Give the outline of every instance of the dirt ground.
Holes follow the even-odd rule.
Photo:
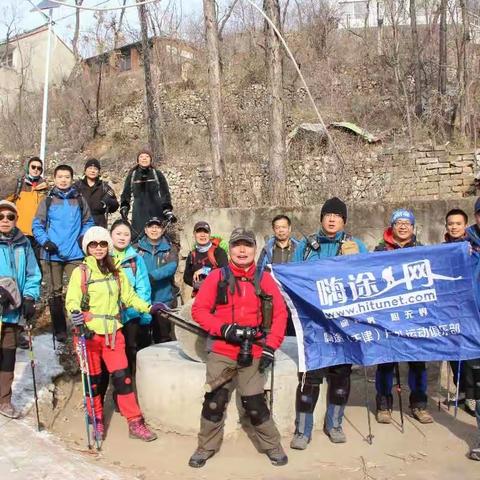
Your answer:
[[[429,365],[430,411],[434,414],[435,424],[422,426],[407,414],[409,388],[405,387],[402,398],[406,414],[404,433],[401,433],[397,397],[395,401],[394,423],[390,425],[378,425],[374,418],[374,369],[368,370],[373,442],[370,446],[366,439],[368,431],[363,370],[355,371],[352,376],[352,395],[346,414],[345,431],[349,441],[342,445],[333,445],[322,432],[319,424],[307,451],[296,451],[289,448],[290,438],[283,438],[283,445],[289,456],[289,464],[284,467],[272,467],[265,455],[258,453],[244,432],[225,439],[221,450],[201,469],[191,469],[187,464],[190,455],[196,447],[196,438],[183,436],[170,432],[158,432],[159,440],[147,444],[129,438],[126,421],[119,414],[114,412],[111,398],[107,396],[106,423],[108,429],[101,453],[97,456],[84,454],[104,466],[120,467],[127,477],[145,480],[168,478],[221,480],[230,479],[262,479],[267,480],[327,478],[333,480],[431,479],[480,479],[480,463],[469,460],[466,456],[470,445],[475,441],[477,431],[475,419],[460,409],[455,420],[453,405],[448,412],[445,404],[438,409],[437,397],[438,385],[438,363]],[[56,407],[50,414],[50,430],[62,439],[68,447],[78,451],[85,451],[85,426],[80,385],[78,379],[65,378],[57,382]],[[292,399],[292,425],[294,414],[294,399]]]

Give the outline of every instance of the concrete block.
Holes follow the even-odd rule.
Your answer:
[[[192,361],[184,354],[178,342],[169,342],[151,346],[140,351],[137,356],[137,366],[136,379],[138,398],[143,413],[148,423],[156,429],[187,435],[197,435],[200,423],[200,416],[204,394],[205,374],[205,363]],[[282,347],[276,353],[274,392],[274,418],[281,435],[293,434],[295,414],[295,394],[297,386],[297,367],[298,351],[295,337],[286,337]],[[241,408],[239,400],[234,393],[228,407],[224,434],[228,435],[240,432],[242,428],[239,422]],[[315,413],[316,417],[315,421],[317,430],[322,428],[325,409],[326,383],[321,389],[321,395]],[[265,389],[270,390],[270,379],[266,377]]]

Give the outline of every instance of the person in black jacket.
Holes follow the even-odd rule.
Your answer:
[[[221,240],[219,237],[211,238],[211,229],[209,224],[204,221],[199,221],[194,226],[195,247],[187,256],[185,269],[183,279],[185,283],[193,288],[192,297],[195,297],[203,281],[211,271],[216,268],[220,268],[228,265],[228,257],[226,251],[220,246]]]
[[[107,228],[107,215],[116,211],[119,206],[115,193],[112,188],[108,183],[100,179],[100,171],[101,167],[99,162],[96,158],[92,158],[86,161],[84,169],[84,177],[80,180],[76,182],[74,186],[85,199],[89,206],[95,225]]]
[[[148,149],[142,149],[137,156],[137,164],[129,173],[125,181],[124,187],[121,197],[121,205],[120,212],[123,219],[128,222],[128,214],[130,210],[132,197],[133,197],[132,222],[132,241],[137,240],[143,233],[146,222],[151,218],[156,217],[174,223],[176,219],[173,214],[172,209],[171,198],[168,184],[163,174],[153,166],[152,155]]]

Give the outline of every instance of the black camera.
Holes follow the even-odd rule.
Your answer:
[[[252,348],[254,340],[256,339],[259,332],[258,328],[250,327],[243,327],[242,332],[240,338],[240,350],[237,358],[237,362],[239,367],[247,367],[252,365],[253,359]]]

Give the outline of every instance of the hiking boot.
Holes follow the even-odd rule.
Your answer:
[[[157,439],[157,435],[148,428],[145,423],[143,418],[132,420],[128,422],[129,428],[129,437],[139,439],[143,441],[148,442],[153,441]]]
[[[292,439],[290,444],[290,448],[300,450],[304,450],[307,448],[309,441],[310,443],[310,438],[309,438],[301,433],[295,433]]]
[[[15,419],[19,418],[19,414],[16,410],[11,403],[3,403],[5,404],[0,404],[0,414],[8,418]]]
[[[60,332],[55,334],[55,338],[56,342],[61,343],[66,343],[67,339],[67,333],[65,332]]]
[[[19,335],[18,342],[18,348],[22,349],[23,350],[28,350],[29,348],[29,342],[27,334],[25,332],[21,332]]]
[[[288,462],[288,458],[283,449],[281,445],[278,445],[278,446],[265,452],[272,464],[272,465],[277,466],[282,466],[287,464]]]
[[[480,461],[480,442],[477,442],[477,444],[471,448],[469,453],[468,456],[471,459],[476,461]]]
[[[465,399],[465,403],[464,407],[466,412],[467,413],[473,416],[475,416],[476,404],[476,400],[472,399]]]
[[[391,413],[390,410],[377,410],[376,417],[377,422],[381,424],[390,424],[392,421]]]
[[[324,427],[324,432],[330,439],[332,443],[346,443],[346,436],[341,426],[339,427],[334,427],[329,430],[328,431],[325,425]]]
[[[204,466],[209,458],[210,458],[215,454],[215,450],[206,450],[200,447],[196,449],[196,450],[190,458],[188,463],[190,467],[195,468],[200,468]]]
[[[433,418],[429,412],[425,409],[419,408],[411,408],[412,416],[420,422],[420,423],[425,424],[433,423],[434,422]]]

